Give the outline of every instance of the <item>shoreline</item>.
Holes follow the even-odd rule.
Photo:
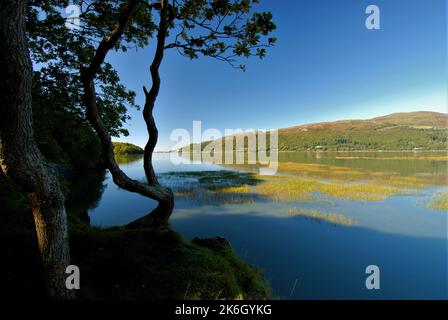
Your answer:
[[[340,153],[346,152],[345,153],[349,152],[360,153],[399,153],[421,153],[425,152],[444,153],[448,153],[448,149],[443,150],[278,150],[278,153],[293,153],[297,152],[310,153],[324,153],[328,152],[335,153],[341,152]],[[156,151],[153,153],[183,153],[183,150],[175,150],[173,151]],[[232,152],[243,153],[247,153],[247,150],[234,151]],[[185,152],[191,154],[196,153],[200,152],[193,152]],[[218,154],[222,154],[226,152],[216,152]]]

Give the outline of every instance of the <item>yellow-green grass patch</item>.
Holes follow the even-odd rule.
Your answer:
[[[436,210],[443,210],[448,211],[448,192],[439,192],[441,193],[437,193],[430,201],[429,200],[428,207],[433,209]]]
[[[286,215],[293,217],[301,217],[318,220],[327,222],[328,223],[346,226],[351,226],[355,224],[353,220],[343,215],[329,212],[326,212],[314,209],[300,208],[289,208],[285,210]]]
[[[405,191],[395,187],[384,186],[375,184],[368,184],[364,183],[360,184],[344,183],[326,183],[314,180],[299,179],[295,177],[284,176],[274,178],[270,177],[264,178],[265,182],[253,187],[256,193],[273,199],[277,201],[300,201],[315,200],[317,193],[332,197],[350,200],[373,201],[378,201],[383,200],[391,196],[396,195],[403,194]]]

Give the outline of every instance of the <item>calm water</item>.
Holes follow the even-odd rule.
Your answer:
[[[447,265],[447,212],[440,210],[430,209],[427,204],[437,192],[447,192],[447,162],[430,159],[433,154],[377,153],[284,153],[279,156],[280,163],[319,164],[348,168],[368,173],[392,173],[400,176],[424,178],[425,183],[412,193],[392,196],[383,201],[351,201],[335,198],[328,202],[295,202],[270,201],[253,197],[250,202],[232,203],[217,200],[178,198],[171,220],[173,228],[188,238],[222,236],[229,240],[239,256],[246,261],[260,267],[264,272],[276,297],[288,299],[357,299],[448,298]],[[109,173],[88,176],[75,183],[70,200],[71,207],[87,208],[93,225],[106,227],[125,224],[148,213],[156,205],[152,201],[120,189],[113,184]],[[172,165],[167,154],[156,154],[155,166],[162,183],[175,187],[181,184],[195,184],[196,180],[186,177],[176,177],[176,172],[236,170],[236,168],[205,164],[194,164]],[[292,207],[310,208],[340,213],[356,222],[355,226],[342,226],[303,217],[292,218],[284,214],[284,210]],[[144,180],[141,157],[121,158],[121,168],[133,178]],[[381,273],[381,290],[367,290],[365,286],[365,268],[369,265],[378,265]],[[251,170],[240,166],[238,170]]]

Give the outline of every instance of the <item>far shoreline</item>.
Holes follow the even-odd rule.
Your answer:
[[[368,153],[408,153],[413,152],[411,153],[432,152],[440,152],[440,153],[444,152],[448,153],[448,149],[440,150],[414,150],[409,150],[278,150],[278,153],[292,153],[296,152],[311,153],[326,153],[330,152],[335,153],[341,152]],[[170,151],[155,151],[152,153],[179,153],[184,152],[181,150],[174,150]],[[234,150],[233,152],[241,153],[245,153],[248,151],[244,150],[236,151]],[[217,154],[221,154],[224,152],[217,152]],[[197,153],[191,151],[189,153]]]

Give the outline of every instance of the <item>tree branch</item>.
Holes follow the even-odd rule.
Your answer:
[[[81,68],[81,78],[84,90],[84,99],[87,109],[87,116],[91,124],[97,133],[102,145],[105,164],[112,174],[113,180],[118,186],[129,191],[138,193],[155,200],[159,202],[159,206],[150,214],[151,218],[151,222],[155,222],[158,225],[166,223],[172,210],[173,204],[173,195],[171,190],[163,187],[158,184],[157,179],[148,180],[148,184],[142,183],[130,178],[120,169],[115,160],[111,138],[104,125],[99,114],[97,104],[97,96],[95,90],[94,80],[96,75],[108,52],[112,49],[123,34],[127,25],[131,18],[133,10],[139,1],[137,0],[128,0],[120,14],[116,28],[110,32],[110,34],[102,40],[96,51],[95,55],[88,67]],[[129,224],[132,226],[140,225],[142,220],[138,220],[138,222]],[[155,141],[158,141],[156,136]]]
[[[145,97],[145,102],[143,114],[146,124],[149,137],[144,150],[144,168],[148,183],[153,184],[158,184],[158,183],[152,164],[152,155],[158,139],[158,131],[152,113],[159,90],[161,81],[160,82],[159,68],[164,56],[165,42],[169,22],[168,19],[168,15],[169,5],[162,0],[161,4],[160,19],[157,37],[157,47],[150,68],[151,77],[152,81],[152,85],[149,92],[144,87]]]

